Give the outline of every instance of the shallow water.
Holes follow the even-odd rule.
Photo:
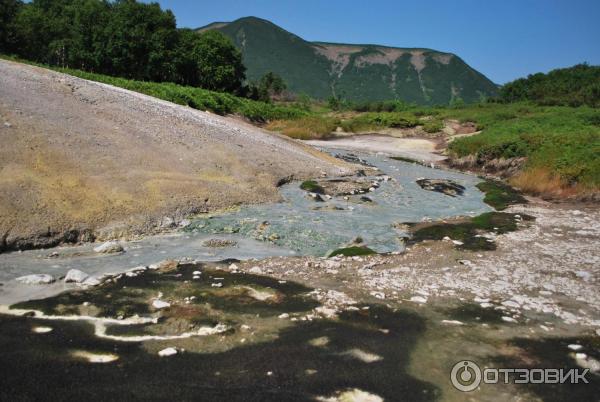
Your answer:
[[[339,196],[324,202],[316,202],[303,191],[296,182],[281,187],[282,203],[243,207],[238,211],[197,220],[187,229],[203,233],[237,233],[246,236],[268,238],[275,233],[278,238],[272,243],[295,251],[300,255],[324,255],[329,251],[344,245],[359,237],[371,248],[378,252],[401,251],[400,237],[407,234],[391,227],[394,223],[419,222],[425,219],[435,220],[459,216],[475,216],[492,209],[483,203],[483,194],[474,186],[481,181],[475,176],[429,168],[421,165],[392,160],[382,155],[360,155],[365,160],[393,179],[382,183],[381,187],[366,195],[374,202],[358,202],[359,196],[350,196],[348,201]],[[424,190],[415,182],[418,178],[450,179],[466,187],[465,195],[455,197]],[[264,222],[269,223],[263,231],[257,228]]]

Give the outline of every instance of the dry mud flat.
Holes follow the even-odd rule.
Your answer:
[[[59,241],[91,240],[95,237],[118,237],[129,232],[150,233],[154,229],[173,227],[189,213],[204,212],[246,203],[274,201],[278,199],[277,185],[281,179],[318,177],[323,173],[338,175],[351,170],[349,165],[290,139],[270,133],[232,118],[222,117],[166,102],[137,93],[18,63],[0,60],[0,250],[57,245]]]

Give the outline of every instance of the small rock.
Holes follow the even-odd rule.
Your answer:
[[[72,269],[67,272],[67,273],[64,279],[65,284],[66,283],[81,283],[85,281],[89,276],[89,275],[82,271],[76,269]]]
[[[175,355],[179,352],[178,351],[176,348],[172,347],[169,347],[159,351],[158,354],[161,357],[167,357]]]
[[[88,276],[82,283],[82,285],[87,286],[97,286],[101,284],[101,281],[98,279],[92,276]]]
[[[214,287],[220,288],[224,285],[221,283],[212,283],[211,286]]]
[[[107,254],[112,253],[117,253],[122,252],[125,250],[123,248],[118,242],[114,241],[108,241],[99,246],[95,247],[93,250],[98,253],[103,253]]]
[[[576,344],[570,344],[569,343],[568,348],[574,351],[577,351],[582,349],[583,347],[582,345]]]
[[[255,267],[250,268],[249,272],[252,274],[262,274],[263,272],[261,268],[257,266],[253,266]]]
[[[280,315],[277,317],[281,319],[285,319],[289,318],[289,314],[288,313],[284,313]]]
[[[34,285],[49,284],[55,282],[55,278],[53,276],[45,274],[34,274],[32,275],[28,275],[17,278],[16,279],[18,282],[29,285]]]
[[[7,128],[13,127],[12,126],[12,124],[8,122],[4,122],[4,126]]]
[[[171,305],[170,303],[160,300],[154,300],[152,304],[152,306],[156,309],[161,309],[170,307]]]
[[[44,326],[41,326],[37,327],[33,327],[32,330],[35,333],[40,333],[38,334],[47,333],[52,332],[53,328]]]
[[[503,321],[512,323],[516,323],[518,321],[513,318],[508,316],[503,316],[501,317]]]
[[[420,296],[414,296],[410,298],[410,301],[421,304],[427,303],[427,298]]]
[[[464,325],[464,323],[460,321],[456,320],[441,320],[442,324],[451,325]]]

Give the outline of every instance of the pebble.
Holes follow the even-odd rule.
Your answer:
[[[427,298],[420,296],[414,296],[410,298],[410,301],[421,304],[427,303]]]
[[[156,309],[161,309],[170,307],[172,305],[169,303],[158,299],[153,301],[152,306]]]
[[[442,324],[451,325],[464,325],[464,323],[460,321],[456,320],[441,320]]]
[[[159,351],[158,354],[161,357],[167,357],[175,355],[178,353],[178,350],[173,347],[169,347]]]

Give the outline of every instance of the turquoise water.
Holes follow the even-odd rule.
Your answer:
[[[285,185],[281,188],[283,202],[263,205],[247,206],[236,211],[216,216],[203,217],[194,221],[187,229],[193,232],[219,234],[229,233],[266,241],[292,250],[301,255],[324,255],[329,251],[344,245],[359,237],[370,247],[379,252],[400,251],[403,247],[399,237],[406,234],[392,226],[396,223],[415,222],[430,219],[434,220],[459,216],[473,216],[492,210],[483,201],[483,194],[474,186],[482,180],[474,176],[442,170],[390,159],[382,155],[359,155],[365,160],[376,167],[392,180],[381,182],[381,187],[366,195],[374,202],[359,202],[360,196],[350,196],[348,200],[338,197],[322,202],[315,202],[296,182]],[[463,196],[452,197],[439,193],[423,190],[415,181],[420,178],[451,179],[467,188]]]

